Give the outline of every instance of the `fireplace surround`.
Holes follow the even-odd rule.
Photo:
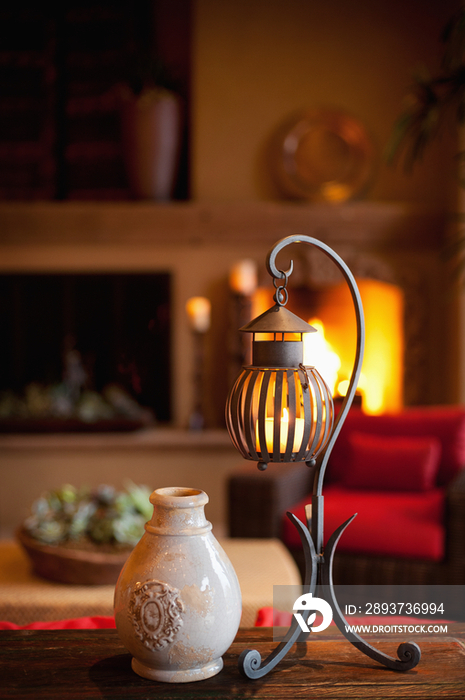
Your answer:
[[[444,338],[452,338],[447,319],[451,311],[443,284],[447,269],[440,255],[447,222],[444,212],[404,204],[361,202],[338,206],[265,202],[223,203],[183,203],[160,205],[148,203],[38,203],[4,203],[0,205],[0,274],[23,273],[141,273],[170,272],[172,279],[172,338],[171,361],[174,371],[171,385],[172,425],[186,427],[191,404],[192,347],[184,306],[189,296],[202,295],[212,299],[212,327],[207,341],[206,357],[210,370],[206,379],[206,418],[211,427],[222,427],[222,406],[229,387],[227,373],[215,358],[222,357],[227,362],[226,340],[228,321],[225,313],[228,297],[227,276],[232,265],[240,258],[245,240],[251,257],[260,260],[274,240],[280,237],[300,232],[316,236],[338,250],[353,270],[355,277],[376,279],[401,286],[405,302],[405,404],[447,403],[453,400],[450,378],[437,372],[438,361],[444,358]],[[311,266],[316,284],[336,282],[334,272],[320,263],[313,265],[311,256],[301,264]]]

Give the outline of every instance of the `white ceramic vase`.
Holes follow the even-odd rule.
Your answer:
[[[211,532],[212,526],[205,518],[204,507],[208,500],[208,495],[198,489],[180,488],[160,488],[152,493],[150,500],[154,507],[153,517],[145,526],[146,531],[127,561],[116,584],[114,606],[116,625],[121,640],[133,657],[132,667],[135,672],[148,679],[167,682],[187,682],[205,679],[218,673],[223,667],[222,656],[232,643],[239,626],[241,614],[241,593],[236,574],[226,554]]]

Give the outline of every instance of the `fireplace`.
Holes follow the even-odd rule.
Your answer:
[[[449,322],[453,312],[445,283],[446,264],[440,256],[441,241],[447,225],[443,213],[399,204],[358,202],[336,207],[268,202],[235,203],[192,203],[157,205],[146,203],[39,203],[4,204],[0,205],[0,274],[119,274],[150,275],[169,272],[172,286],[170,302],[171,365],[171,392],[163,398],[170,401],[173,427],[187,427],[193,403],[193,345],[185,310],[186,299],[198,295],[210,298],[212,305],[212,323],[206,339],[206,370],[204,395],[208,427],[223,427],[224,404],[230,385],[227,363],[227,339],[237,328],[225,312],[228,302],[228,278],[231,267],[246,255],[259,263],[260,284],[270,285],[270,279],[263,266],[263,258],[270,246],[284,236],[300,232],[323,240],[341,255],[357,279],[375,280],[400,288],[404,308],[403,319],[404,367],[403,406],[452,402],[457,394],[454,324]],[[307,254],[302,261],[291,250],[295,264],[290,297],[295,298],[294,288],[311,279],[316,287],[336,284],[341,281],[325,256]]]
[[[373,414],[399,410],[403,407],[404,381],[404,296],[402,289],[394,284],[374,279],[356,279],[364,309],[366,335],[364,361],[358,388],[358,398],[364,411]],[[319,333],[304,335],[304,363],[317,366],[336,399],[345,395],[355,356],[356,330],[351,296],[346,284],[322,284],[314,287],[300,286],[294,289],[290,286],[288,308],[316,328]],[[258,316],[273,304],[270,289],[260,289],[254,294],[253,307],[253,317]]]
[[[170,366],[171,354],[170,274],[161,272],[146,273],[80,273],[58,274],[0,274],[0,319],[4,340],[0,347],[0,416],[4,426],[31,429],[35,426],[52,426],[55,431],[59,426],[95,429],[96,425],[108,427],[110,419],[117,419],[118,428],[153,421],[164,423],[172,419]]]

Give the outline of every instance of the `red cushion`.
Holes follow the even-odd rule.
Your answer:
[[[349,448],[349,437],[354,431],[386,436],[425,437],[435,437],[441,442],[441,455],[440,464],[437,476],[437,485],[446,485],[465,464],[465,411],[462,407],[452,406],[441,406],[439,407],[423,407],[407,409],[397,414],[369,415],[365,414],[359,409],[352,407],[341,429],[330,457],[326,481],[339,481],[347,468],[347,456]]]
[[[441,454],[441,445],[438,439],[422,437],[386,437],[365,433],[353,432],[349,438],[350,449],[348,454],[347,467],[343,472],[341,481],[347,488],[396,491],[425,491],[434,487]]]
[[[357,516],[342,535],[336,551],[440,561],[444,557],[445,549],[444,507],[445,497],[443,489],[436,489],[424,492],[406,492],[400,493],[351,490],[335,485],[326,487],[324,504],[325,542],[338,527],[356,512]],[[296,529],[285,515],[283,521],[283,539],[286,545],[292,549],[301,547],[300,539]],[[305,523],[305,505],[312,501],[310,495],[290,509],[301,521]]]

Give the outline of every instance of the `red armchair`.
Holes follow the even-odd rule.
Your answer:
[[[325,479],[325,539],[351,515],[358,513],[339,541],[334,564],[334,582],[348,584],[365,583],[369,584],[406,583],[416,584],[465,583],[465,424],[465,407],[422,407],[409,409],[397,414],[369,416],[354,408],[349,413],[331,455]],[[304,521],[304,506],[311,502],[311,472],[302,465],[270,465],[265,473],[259,473],[255,466],[249,465],[232,475],[228,484],[230,533],[234,537],[280,537],[288,547],[299,565],[303,567],[303,554],[298,533],[285,515],[288,509]]]

